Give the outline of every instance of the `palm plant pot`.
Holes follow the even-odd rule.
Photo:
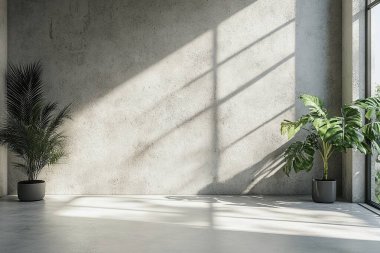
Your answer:
[[[44,198],[45,194],[45,188],[46,184],[45,181],[41,180],[31,180],[29,181],[19,181],[17,187],[18,197],[20,201],[36,201],[41,200]]]
[[[312,198],[314,202],[321,203],[331,203],[335,202],[336,198],[336,180],[325,180],[313,179],[312,182]]]

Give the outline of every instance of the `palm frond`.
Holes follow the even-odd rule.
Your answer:
[[[55,116],[53,115],[57,108],[57,103],[47,103],[47,104],[43,106],[39,114],[40,118],[39,117],[39,122],[41,123],[40,127],[46,129],[47,129],[52,120],[52,118]]]
[[[63,133],[58,131],[59,127],[63,124],[64,120],[70,118],[70,105],[64,107],[61,111],[57,112],[58,103],[46,103],[43,94],[43,83],[41,79],[42,70],[40,62],[36,62],[28,65],[14,65],[10,64],[8,70],[6,78],[7,82],[7,122],[0,127],[0,144],[7,144],[10,151],[14,152],[16,156],[20,158],[20,162],[15,163],[15,167],[22,168],[28,176],[29,180],[36,179],[41,170],[45,167],[57,163],[65,154],[65,141],[66,137]]]
[[[10,116],[28,123],[33,115],[35,110],[40,106],[43,101],[43,92],[42,90],[43,84],[41,80],[41,75],[42,71],[40,62],[30,64],[26,65],[17,65],[10,64],[8,70],[6,77],[7,87],[7,111]]]
[[[48,129],[47,127],[48,132],[54,132],[58,127],[62,125],[65,119],[71,119],[71,115],[70,117],[71,111],[71,106],[70,104],[66,106],[50,121],[50,124],[48,124]]]

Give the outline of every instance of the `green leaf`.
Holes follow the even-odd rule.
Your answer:
[[[352,148],[357,149],[362,152],[364,152],[363,146],[364,136],[361,131],[362,125],[362,120],[360,112],[358,106],[344,106],[342,109],[342,116],[340,117],[325,118],[321,119],[316,119],[313,124],[322,140],[331,144],[339,150],[344,151],[348,148]]]
[[[298,141],[293,143],[286,149],[284,153],[285,163],[282,168],[285,173],[289,176],[289,175],[292,170],[296,172],[305,171],[309,171],[313,168],[314,154],[317,147],[317,139],[316,141],[317,136],[315,134],[311,134],[307,136],[304,142]]]
[[[299,120],[292,122],[293,121],[284,120],[281,124],[281,134],[283,135],[287,134],[288,138],[289,139],[293,138],[296,133],[306,124],[308,123],[309,119],[309,115],[303,115]]]
[[[379,138],[380,134],[380,122],[373,122],[366,124],[363,128],[363,132],[366,136],[367,137],[372,140],[378,138]]]
[[[365,125],[364,125],[363,129],[363,133],[366,139],[372,146],[373,149],[380,153],[380,122],[372,122]]]
[[[342,111],[342,115],[344,119],[346,127],[353,128],[361,128],[362,126],[363,118],[362,120],[361,114],[359,110],[359,107],[350,105],[346,106],[343,107]]]
[[[323,103],[321,99],[315,96],[304,94],[300,96],[300,98],[303,102],[305,106],[309,108],[310,112],[310,115],[314,117],[327,117],[326,109],[324,107]]]
[[[21,161],[14,165],[25,170],[29,180],[36,179],[39,173],[44,167],[58,162],[61,157],[65,154],[64,146],[66,136],[58,130],[63,123],[65,119],[70,118],[70,110],[69,106],[64,107],[61,111],[57,111],[57,103],[46,103],[43,94],[43,83],[41,79],[42,67],[38,62],[27,65],[10,65],[8,71],[6,78],[7,84],[7,122],[0,127],[0,143],[8,145],[9,150],[13,152]]]
[[[369,120],[373,119],[371,118],[375,116],[376,116],[376,120],[379,121],[380,111],[380,98],[378,97],[368,97],[368,98],[356,100],[354,103],[356,105],[361,108],[365,110],[365,117]]]
[[[380,115],[380,97],[376,96],[377,97],[370,97],[363,99],[355,100],[354,104],[361,108],[365,110],[365,116],[369,123],[365,125],[362,129],[365,139],[365,144],[368,151],[370,154],[374,149],[378,153],[380,153]]]

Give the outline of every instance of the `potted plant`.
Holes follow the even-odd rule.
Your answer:
[[[284,120],[281,124],[281,134],[287,134],[288,139],[292,139],[296,133],[302,129],[306,130],[307,134],[303,141],[297,141],[293,143],[285,150],[284,154],[285,162],[282,169],[288,176],[292,170],[296,172],[303,171],[310,171],[313,166],[315,152],[319,154],[323,162],[323,174],[321,179],[313,179],[312,184],[312,197],[315,202],[330,203],[334,202],[336,198],[336,180],[329,177],[329,168],[328,163],[330,158],[335,151],[344,152],[348,149],[352,148],[366,154],[372,152],[372,147],[380,152],[380,123],[376,117],[380,117],[380,98],[374,97],[355,101],[352,105],[346,105],[341,108],[341,116],[329,116],[323,104],[322,100],[317,97],[305,94],[300,96],[300,98],[304,104],[309,109],[309,113],[300,117],[297,121],[292,121]],[[359,109],[365,109],[365,116],[370,122],[363,125],[364,120]]]
[[[59,128],[63,123],[65,119],[69,118],[70,109],[69,105],[58,111],[57,103],[50,103],[45,101],[43,90],[43,83],[41,79],[41,64],[38,62],[33,64],[23,65],[9,65],[6,77],[7,89],[6,101],[7,107],[7,121],[0,127],[0,143],[8,146],[8,149],[15,154],[18,160],[14,165],[24,171],[27,176],[27,180],[19,182],[17,187],[18,197],[21,201],[34,201],[43,199],[45,194],[45,182],[42,180],[38,180],[38,176],[42,169],[48,166],[56,163],[65,155],[64,146],[66,137]]]

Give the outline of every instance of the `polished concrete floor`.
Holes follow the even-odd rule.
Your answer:
[[[47,196],[44,201],[27,203],[18,202],[14,195],[0,199],[0,252],[44,253],[99,252],[109,253],[116,252],[147,252],[151,253],[162,252],[199,252],[229,252],[292,252],[380,252],[380,217],[359,205],[340,202],[333,204],[318,204],[311,202],[307,196],[294,197],[226,196]]]

